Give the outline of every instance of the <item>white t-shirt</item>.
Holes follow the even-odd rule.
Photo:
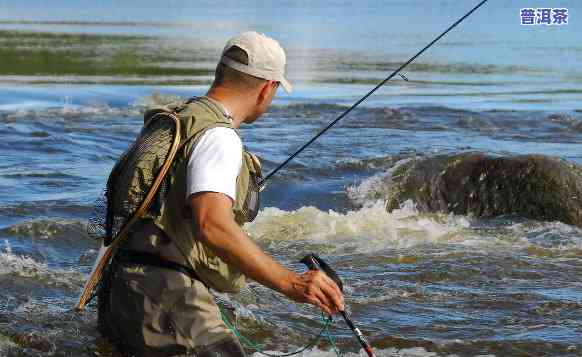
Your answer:
[[[208,191],[222,193],[228,196],[234,201],[236,200],[236,180],[241,169],[242,165],[242,142],[236,132],[232,129],[224,127],[217,127],[208,130],[204,133],[194,148],[189,159],[187,175],[187,195],[186,199],[195,193]]]

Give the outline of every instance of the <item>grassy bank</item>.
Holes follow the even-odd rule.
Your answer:
[[[213,68],[203,63],[213,61],[212,55],[202,50],[181,48],[179,43],[172,43],[167,39],[139,36],[124,36],[77,34],[62,34],[22,31],[0,30],[0,76],[35,76],[52,77],[74,78],[75,82],[92,82],[90,77],[111,77],[112,81],[119,82],[146,81],[151,84],[149,77],[156,81],[166,82],[163,76],[168,76],[170,81],[185,83],[189,82],[198,83],[213,74]]]

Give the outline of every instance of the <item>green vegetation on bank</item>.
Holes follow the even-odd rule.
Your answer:
[[[211,76],[214,68],[195,68],[193,63],[213,60],[205,52],[182,50],[175,45],[170,45],[165,40],[153,37],[76,34],[64,34],[0,30],[0,76],[113,76],[117,81],[129,80],[133,77],[147,78],[149,76],[172,76],[174,81],[184,82],[189,80],[196,81],[193,77]],[[84,81],[83,77],[78,80]]]

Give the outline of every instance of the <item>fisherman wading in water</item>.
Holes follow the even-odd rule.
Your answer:
[[[145,356],[191,356],[210,357],[245,356],[244,350],[234,335],[222,321],[220,312],[209,290],[236,292],[245,285],[245,276],[283,294],[294,301],[316,305],[330,315],[344,309],[343,297],[337,285],[322,271],[314,271],[298,274],[283,267],[262,251],[241,229],[242,224],[255,218],[248,213],[256,199],[256,180],[261,176],[259,163],[255,156],[244,150],[237,130],[242,123],[252,123],[266,111],[280,84],[288,93],[292,88],[284,76],[285,54],[277,41],[255,32],[245,32],[228,41],[216,70],[215,80],[206,96],[149,110],[145,115],[145,123],[159,112],[177,112],[183,132],[184,147],[177,155],[165,182],[169,182],[154,214],[149,214],[132,227],[128,239],[114,257],[99,293],[99,330],[126,355]]]

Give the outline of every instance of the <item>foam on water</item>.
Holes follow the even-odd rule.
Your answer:
[[[140,117],[146,108],[159,105],[164,105],[176,101],[183,100],[186,98],[171,94],[165,94],[153,90],[150,94],[139,96],[134,101],[121,106],[114,106],[98,97],[94,98],[89,97],[85,99],[77,98],[75,102],[72,102],[70,97],[65,93],[61,96],[57,96],[54,101],[48,100],[42,101],[31,99],[8,105],[0,105],[0,121],[8,122],[21,121],[27,119],[48,119],[52,118],[69,120],[86,119],[90,119],[102,117]]]
[[[78,289],[80,285],[85,279],[84,275],[79,272],[69,270],[57,269],[50,267],[43,263],[39,262],[28,256],[14,254],[8,241],[5,241],[5,250],[0,253],[0,276],[8,275],[15,277],[29,279],[40,282],[46,286],[54,286],[65,287],[69,289]]]
[[[414,347],[410,348],[406,348],[398,349],[394,348],[380,349],[374,349],[376,356],[381,357],[459,357],[455,354],[440,354],[435,352],[431,352],[422,347]],[[297,356],[310,357],[335,357],[339,356],[332,350],[322,350],[316,347],[316,348],[305,351]],[[367,356],[364,350],[361,350],[357,353],[351,352],[343,353],[342,351],[341,356],[348,357],[363,357]],[[484,354],[482,355],[476,355],[473,357],[496,357],[492,354]],[[251,357],[262,357],[261,353],[255,352]],[[272,351],[265,351],[265,352],[277,354],[282,352]]]
[[[331,210],[323,211],[311,206],[288,211],[272,207],[263,209],[254,222],[245,225],[245,229],[257,242],[279,246],[292,245],[299,241],[315,245],[325,245],[327,253],[340,252],[349,248],[351,253],[370,253],[387,249],[405,249],[428,245],[439,246],[454,245],[462,250],[498,253],[501,246],[504,252],[533,249],[530,253],[536,255],[549,253],[554,254],[580,255],[582,248],[582,232],[579,228],[558,222],[541,222],[521,219],[513,220],[509,218],[480,218],[450,214],[420,214],[412,201],[407,201],[399,208],[388,214],[383,201],[378,200],[374,202],[366,202],[362,208],[342,213]]]
[[[394,164],[394,166],[385,171],[363,180],[362,182],[356,185],[351,185],[346,188],[346,193],[351,202],[357,205],[362,206],[371,201],[386,199],[389,195],[392,182],[392,175],[395,170],[414,159],[413,157],[400,160]]]
[[[0,253],[0,275],[15,274],[22,277],[36,277],[47,270],[47,268],[45,264],[37,262],[33,259],[29,257],[16,255],[12,254],[12,249],[8,241],[5,241],[5,251]]]
[[[463,239],[463,232],[469,225],[469,221],[463,217],[448,215],[437,215],[427,216],[419,215],[411,201],[399,209],[387,214],[383,201],[378,201],[367,205],[358,210],[341,213],[331,210],[325,212],[313,207],[303,207],[297,210],[287,211],[272,207],[263,209],[255,221],[246,225],[245,229],[258,241],[282,241],[307,240],[311,243],[333,243],[333,249],[340,249],[345,245],[352,245],[357,242],[357,252],[361,253],[372,252],[379,249],[396,248],[404,248],[429,243],[445,243],[458,241]]]
[[[26,119],[52,118],[73,119],[82,119],[98,117],[102,117],[135,116],[140,114],[140,108],[136,107],[118,108],[114,108],[105,104],[97,103],[86,105],[69,105],[44,108],[38,109],[38,105],[30,105],[31,108],[21,107],[12,111],[6,111],[0,118],[3,122],[9,122]]]

